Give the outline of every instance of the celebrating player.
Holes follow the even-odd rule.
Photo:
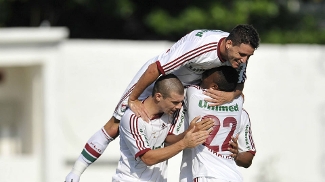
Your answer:
[[[145,121],[149,121],[148,111],[144,108],[140,101],[144,99],[151,94],[154,81],[161,75],[172,73],[178,77],[184,85],[196,84],[200,82],[201,74],[206,70],[224,65],[236,68],[239,73],[239,82],[235,92],[223,92],[215,90],[206,90],[205,94],[213,98],[207,100],[211,101],[212,105],[218,105],[229,102],[241,94],[246,76],[246,70],[247,62],[249,58],[259,46],[259,35],[252,25],[237,25],[230,33],[218,30],[195,30],[186,35],[174,44],[170,49],[146,62],[138,72],[125,91],[112,116],[106,124],[89,139],[71,171],[66,178],[67,181],[71,181],[78,182],[81,175],[86,168],[100,157],[110,142],[116,138],[119,134],[119,122],[127,107],[130,107],[137,116],[141,116]]]
[[[228,103],[218,106],[211,106],[204,100],[207,96],[203,94],[203,89],[212,89],[226,91],[231,91],[235,89],[237,81],[237,72],[233,68],[224,66],[209,70],[204,72],[200,86],[193,85],[188,87],[186,93],[185,108],[186,106],[186,117],[189,121],[196,115],[200,115],[204,117],[214,118],[214,126],[212,131],[203,145],[199,145],[192,149],[187,149],[183,151],[183,155],[180,178],[180,181],[185,182],[189,181],[208,182],[213,182],[217,181],[224,182],[228,181],[235,182],[239,182],[243,180],[236,164],[245,167],[249,167],[255,153],[254,144],[250,148],[250,152],[241,151],[240,154],[237,148],[237,142],[236,135],[240,135],[239,145],[240,143],[240,150],[243,150],[243,138],[247,132],[251,133],[247,121],[245,113],[242,114],[243,97],[239,97]],[[252,143],[252,138],[244,138],[244,142],[248,143]],[[229,148],[229,143],[234,146],[234,149]],[[188,125],[188,120],[183,123]]]
[[[126,111],[121,120],[120,127],[120,149],[121,155],[116,172],[112,179],[115,181],[131,182],[136,181],[158,181],[160,182],[167,181],[166,169],[167,167],[166,160],[170,158],[186,148],[193,147],[204,142],[208,135],[208,131],[205,130],[213,126],[212,120],[205,123],[206,128],[201,131],[193,133],[195,126],[188,131],[180,135],[176,136],[172,135],[167,137],[170,128],[175,126],[175,122],[177,119],[179,109],[181,108],[184,97],[184,89],[182,83],[173,75],[168,75],[162,76],[155,82],[152,95],[142,102],[143,106],[147,109],[150,116],[150,121],[145,121],[136,115],[129,109]],[[164,143],[166,139],[166,142],[178,140],[177,142],[165,147]],[[192,122],[198,121],[199,117],[195,117]]]

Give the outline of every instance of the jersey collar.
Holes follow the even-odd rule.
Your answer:
[[[220,50],[222,41],[227,37],[224,37],[220,39],[218,43],[217,50],[217,55],[219,59],[222,63],[226,62],[226,60],[222,59],[221,55],[221,51]]]

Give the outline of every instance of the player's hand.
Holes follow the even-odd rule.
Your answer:
[[[141,101],[137,100],[130,100],[129,98],[128,103],[128,105],[130,109],[134,112],[136,116],[140,117],[144,120],[147,121],[151,120],[150,119],[144,106]]]
[[[194,128],[197,122],[198,122],[201,117],[199,116],[196,117],[191,121],[189,126],[187,130],[189,131],[190,130]],[[194,132],[198,131],[196,129],[195,128]]]
[[[209,133],[208,131],[200,131],[194,132],[195,128],[195,126],[189,130],[186,134],[183,139],[185,144],[186,148],[193,148],[200,144],[204,143],[205,142],[207,137],[208,137]]]
[[[203,93],[206,95],[210,97],[211,98],[206,98],[205,101],[210,102],[209,106],[215,106],[224,104],[232,101],[235,97],[235,92],[228,92],[220,91],[212,89],[205,89]]]
[[[238,141],[237,143],[238,139],[238,135],[239,137],[238,133],[234,138],[233,136],[229,142],[229,145],[228,150],[233,153],[229,155],[231,156],[232,157],[236,160],[237,157],[239,153],[238,146]]]
[[[214,124],[214,122],[212,118],[204,117],[201,120],[201,121],[195,123],[195,131],[193,132],[200,131],[206,131],[210,132],[211,131]]]
[[[79,182],[80,178],[81,177],[71,172],[66,176],[65,182]]]

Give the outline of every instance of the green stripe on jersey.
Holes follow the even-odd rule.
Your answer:
[[[82,151],[82,154],[85,158],[91,162],[93,162],[98,158],[95,158],[89,154],[88,153],[85,149]]]

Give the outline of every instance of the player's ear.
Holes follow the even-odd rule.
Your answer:
[[[232,45],[232,41],[231,40],[227,40],[226,43],[226,49],[229,49]]]
[[[218,90],[218,85],[217,84],[213,84],[213,86],[211,88],[214,90]]]
[[[161,101],[163,98],[162,94],[161,93],[157,93],[155,94],[155,98],[157,101]]]

